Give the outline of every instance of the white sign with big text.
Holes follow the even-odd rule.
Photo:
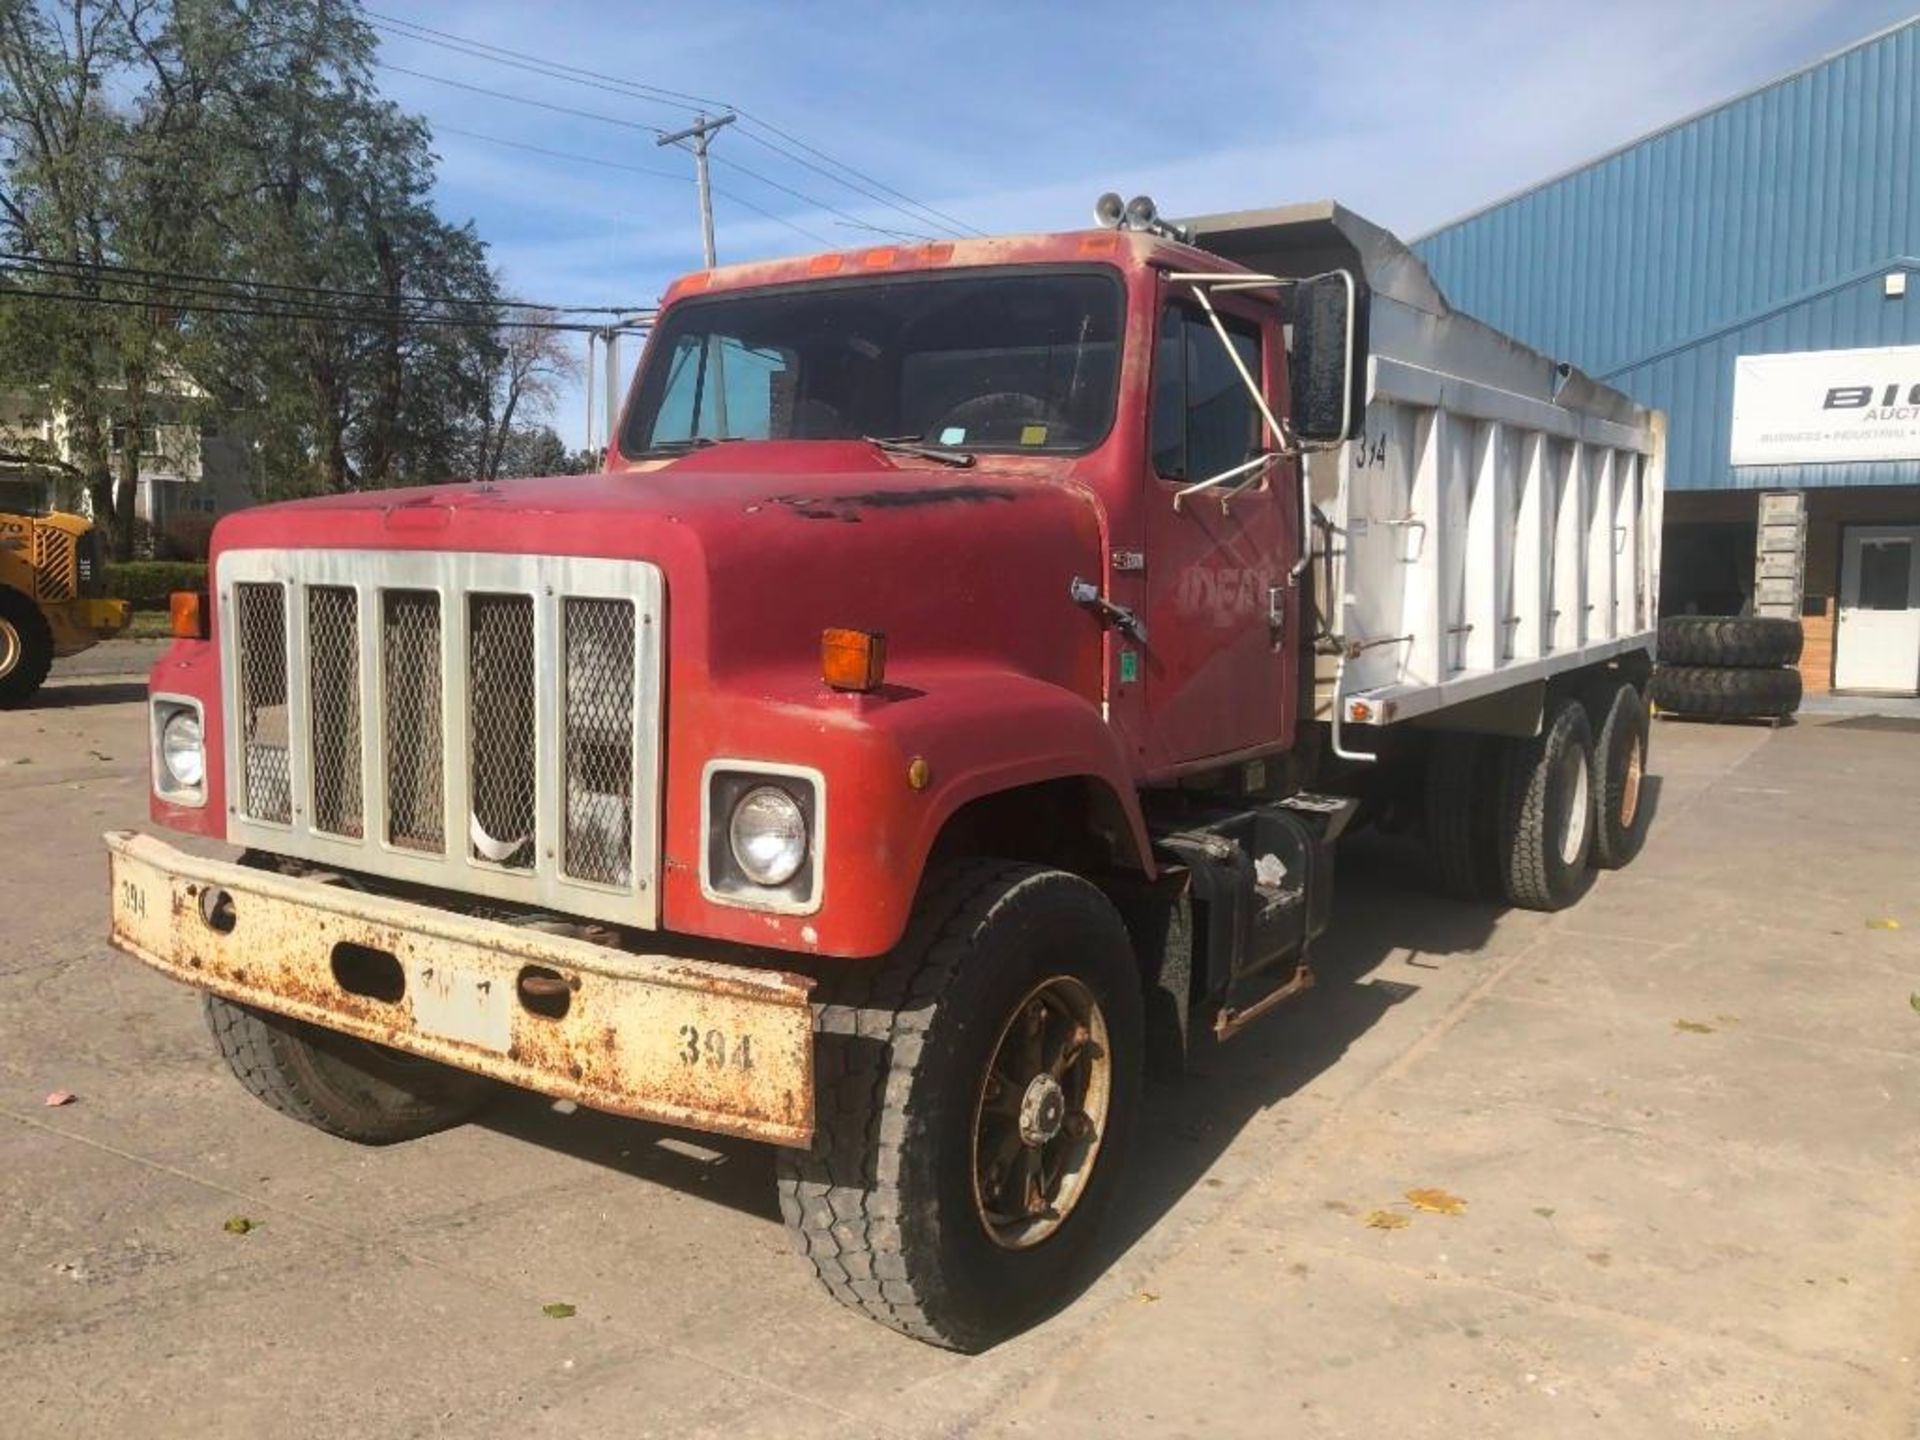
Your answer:
[[[1910,346],[1738,356],[1736,360],[1730,464],[1740,466],[1920,459],[1920,346]]]

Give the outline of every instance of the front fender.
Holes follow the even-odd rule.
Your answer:
[[[987,674],[947,677],[937,693],[936,703],[918,715],[905,708],[887,717],[899,721],[895,737],[901,751],[928,761],[927,809],[911,849],[916,877],[945,825],[966,805],[985,797],[1052,780],[1086,778],[1105,786],[1127,820],[1135,863],[1152,873],[1151,849],[1135,788],[1115,734],[1092,705],[1062,688],[1030,677]]]
[[[1150,874],[1153,866],[1145,824],[1122,748],[1094,705],[1058,685],[1017,673],[973,668],[929,669],[899,676],[880,695],[844,696],[821,692],[780,698],[761,688],[756,703],[717,707],[710,719],[715,754],[807,766],[825,776],[828,821],[821,906],[811,916],[779,915],[716,903],[700,895],[689,864],[669,864],[663,901],[668,926],[725,939],[844,957],[878,956],[903,935],[931,849],[949,820],[970,801],[1050,780],[1084,778],[1106,788],[1125,818],[1137,863]],[[693,859],[698,838],[694,797],[675,795],[669,822],[681,855]],[[925,763],[925,784],[915,788],[916,760]]]

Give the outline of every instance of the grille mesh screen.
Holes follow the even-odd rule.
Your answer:
[[[365,835],[361,764],[361,703],[359,673],[358,597],[352,588],[343,586],[314,586],[307,590],[310,729],[314,826],[321,831],[356,839]]]
[[[469,597],[469,725],[472,807],[469,841],[474,857],[518,869],[532,868],[536,851],[534,614],[531,596],[475,594]]]
[[[284,587],[277,583],[243,583],[234,587],[239,660],[238,681],[242,754],[242,805],[244,813],[256,819],[280,823],[291,823],[291,799]]]
[[[62,601],[74,598],[76,594],[76,549],[74,537],[48,525],[35,528],[34,543],[35,587],[40,600]]]
[[[438,595],[431,591],[394,590],[383,593],[383,663],[386,707],[384,730],[387,764],[388,841],[395,845],[423,851],[445,852],[443,787],[444,747],[442,704],[441,615]]]
[[[621,600],[567,598],[563,601],[565,733],[565,873],[578,879],[623,886],[630,883],[632,871],[634,606]]]

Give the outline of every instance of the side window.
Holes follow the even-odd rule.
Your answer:
[[[1166,479],[1197,482],[1253,459],[1261,451],[1262,423],[1259,410],[1205,316],[1180,306],[1168,306],[1162,316],[1157,350],[1150,441],[1156,473]],[[1225,316],[1223,322],[1236,352],[1256,381],[1263,378],[1262,346],[1256,327]]]
[[[789,352],[749,345],[731,336],[684,335],[674,349],[659,411],[648,444],[655,445],[703,439],[754,439],[785,438],[790,428],[795,357]]]

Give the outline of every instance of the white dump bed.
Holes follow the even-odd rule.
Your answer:
[[[1363,277],[1370,292],[1365,435],[1310,460],[1310,488],[1319,518],[1315,572],[1321,630],[1317,710],[1353,726],[1405,721],[1655,643],[1664,417],[1449,307],[1418,257],[1384,231],[1330,203],[1188,221],[1197,245],[1262,273],[1299,276],[1344,267]]]

